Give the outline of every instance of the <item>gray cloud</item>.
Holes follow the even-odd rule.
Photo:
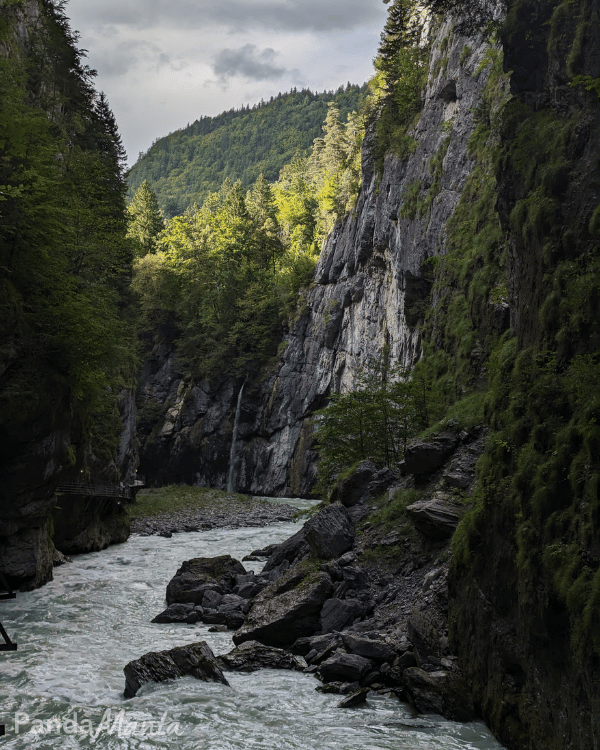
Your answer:
[[[214,57],[213,72],[223,82],[237,75],[241,75],[248,79],[258,81],[279,79],[287,72],[285,67],[276,67],[275,60],[277,53],[269,47],[260,52],[256,45],[247,44],[238,49],[223,49]]]
[[[105,0],[99,3],[90,3],[83,12],[88,21],[101,24],[122,24],[138,29],[159,26],[174,28],[180,27],[202,29],[210,25],[220,25],[229,31],[238,32],[253,28],[265,30],[324,33],[351,30],[371,22],[380,12],[381,0],[296,0],[230,0],[216,3],[212,0],[128,0],[127,4],[120,0]]]

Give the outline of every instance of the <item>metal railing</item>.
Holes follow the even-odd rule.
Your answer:
[[[56,494],[67,494],[87,496],[113,497],[118,498],[130,498],[132,495],[131,486],[109,485],[74,483],[60,483],[56,489]]]

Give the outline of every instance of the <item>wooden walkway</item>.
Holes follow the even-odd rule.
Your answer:
[[[75,495],[108,498],[116,498],[133,499],[138,491],[144,487],[145,481],[139,480],[132,485],[112,485],[85,483],[59,483],[56,489],[56,494],[69,495]]]

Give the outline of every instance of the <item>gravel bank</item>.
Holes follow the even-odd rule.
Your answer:
[[[298,508],[285,504],[276,504],[260,499],[249,498],[242,501],[235,499],[217,499],[201,508],[190,507],[174,511],[164,512],[155,515],[131,519],[131,533],[144,536],[155,535],[169,536],[174,533],[206,530],[214,528],[237,528],[245,526],[264,526],[277,522],[289,522],[298,512]]]

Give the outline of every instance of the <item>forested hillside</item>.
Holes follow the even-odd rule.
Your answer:
[[[308,156],[297,156],[282,169],[278,180],[271,185],[262,174],[247,192],[240,181],[225,180],[219,190],[206,196],[203,205],[163,223],[156,196],[144,180],[129,206],[129,234],[136,251],[133,285],[138,300],[140,332],[153,338],[166,322],[174,327],[178,367],[188,380],[229,375],[253,376],[275,354],[283,334],[297,314],[298,292],[310,284],[323,241],[341,216],[353,206],[360,186],[360,148],[364,132],[363,117],[353,112],[344,123],[335,103],[329,102],[322,138],[317,138]]]
[[[233,182],[239,179],[244,190],[251,186],[262,173],[269,183],[277,179],[283,166],[289,163],[296,154],[306,155],[314,140],[322,135],[322,126],[326,116],[328,104],[334,101],[344,122],[350,112],[362,110],[367,93],[367,87],[348,84],[334,92],[314,93],[307,89],[281,94],[267,102],[230,110],[215,117],[203,117],[187,127],[158,140],[132,167],[127,177],[131,196],[146,181],[158,197],[159,203],[166,216],[170,217],[181,214],[194,203],[201,204],[208,193],[218,191],[226,178]]]

